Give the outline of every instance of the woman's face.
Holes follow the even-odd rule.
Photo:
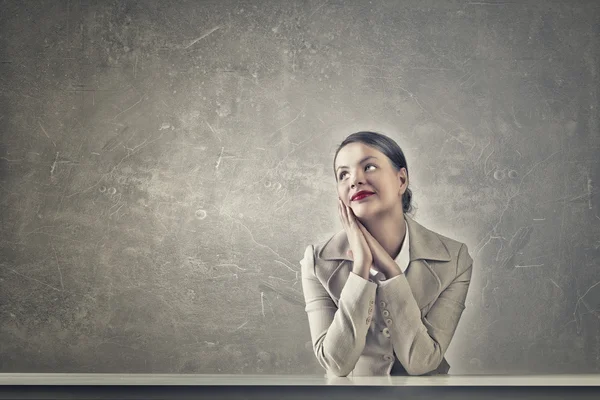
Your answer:
[[[408,181],[405,167],[397,171],[387,156],[374,148],[359,142],[355,142],[344,146],[339,152],[335,161],[336,176],[338,196],[345,204],[350,206],[357,218],[366,219],[398,210],[402,213],[402,196],[408,185]],[[360,195],[361,191],[364,195]]]

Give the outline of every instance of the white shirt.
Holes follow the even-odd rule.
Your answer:
[[[396,264],[400,267],[403,274],[408,267],[410,261],[409,244],[409,234],[407,225],[405,220],[405,236],[399,253],[395,259]],[[375,278],[374,281],[385,281],[386,279],[385,275],[379,271],[372,268],[370,270],[371,279]]]

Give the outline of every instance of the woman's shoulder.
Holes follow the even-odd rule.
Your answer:
[[[437,238],[447,249],[449,253],[453,256],[457,256],[463,247],[464,245],[464,250],[467,250],[467,246],[465,242],[462,241],[455,237],[451,237],[429,228],[416,221],[412,217],[407,217],[407,222],[413,226],[413,231],[420,235],[426,234],[425,235]]]
[[[453,249],[457,251],[464,245],[466,246],[466,244],[456,238],[453,238],[442,234],[438,232],[434,232],[432,231],[446,246],[449,250]]]
[[[332,233],[331,232],[327,234],[313,245],[314,251],[315,259],[330,260],[338,260],[347,259],[346,254],[349,248],[346,231],[342,230]]]
[[[323,238],[314,242],[306,246],[303,258],[301,262],[303,273],[314,275],[324,282],[326,282],[328,278],[336,269],[339,265],[340,261],[346,259],[343,255],[347,246],[346,233],[342,231],[327,235]]]
[[[348,244],[347,236],[344,230],[339,230],[341,231],[326,234],[312,243],[307,245],[305,248],[305,252],[304,257],[311,257],[313,263],[318,264],[329,261],[343,260],[348,258],[345,255],[349,249]]]

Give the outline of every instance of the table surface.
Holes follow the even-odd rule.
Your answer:
[[[331,377],[321,375],[242,375],[172,374],[80,374],[28,373],[2,373],[0,377],[0,385],[139,385],[152,386],[156,385],[167,386],[332,386],[347,386],[351,385],[366,386],[600,386],[600,374],[594,375],[521,375],[517,376],[505,375],[465,375],[455,376],[451,375],[433,376]]]

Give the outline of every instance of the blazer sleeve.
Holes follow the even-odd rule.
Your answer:
[[[397,357],[409,375],[422,375],[434,370],[439,366],[450,343],[465,307],[465,302],[471,278],[473,261],[468,252],[467,246],[463,244],[459,250],[456,277],[440,295],[425,317],[421,320],[421,313],[405,275],[401,274],[391,279],[384,285],[379,287],[380,298],[387,303],[386,309],[391,313],[385,320],[391,335],[392,344]]]
[[[341,377],[346,376],[353,370],[364,348],[367,334],[372,318],[377,285],[353,273],[350,274],[341,292],[337,307],[322,284],[315,275],[314,250],[311,244],[306,249],[301,265],[302,284],[313,348],[316,357],[321,366],[328,372]]]

